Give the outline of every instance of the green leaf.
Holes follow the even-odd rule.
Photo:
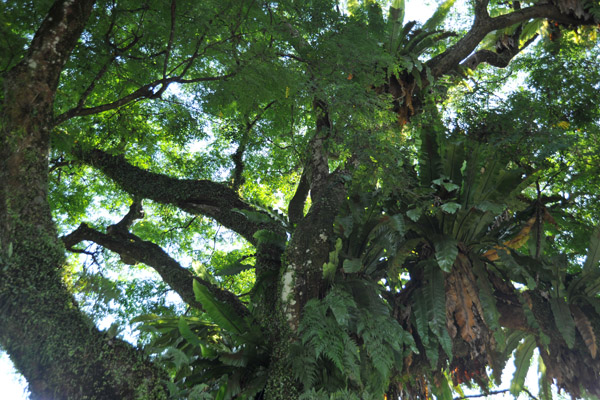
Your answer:
[[[421,289],[417,289],[412,297],[413,303],[413,312],[412,314],[415,320],[415,325],[417,329],[417,332],[424,347],[428,347],[429,343],[429,327],[428,323],[429,319],[429,313],[425,294],[423,288],[419,288]]]
[[[335,264],[331,262],[328,262],[323,264],[323,278],[328,282],[332,282],[335,276],[335,273],[337,269],[337,264]]]
[[[435,256],[438,264],[441,269],[446,272],[450,272],[458,254],[458,244],[456,240],[447,236],[436,236],[434,238]]]
[[[461,207],[461,205],[457,203],[453,202],[450,202],[442,204],[440,208],[445,212],[451,214],[453,214],[457,212]]]
[[[226,399],[227,387],[227,383],[223,383],[220,387],[215,397],[215,400],[224,400]]]
[[[505,341],[502,344],[503,350],[497,354],[494,358],[494,365],[492,366],[493,370],[492,373],[495,381],[499,386],[502,382],[502,373],[509,359],[514,351],[520,343],[527,335],[525,332],[519,331],[513,331],[506,335]]]
[[[182,351],[174,347],[169,347],[166,352],[164,357],[169,360],[173,362],[176,368],[179,369],[184,365],[188,365],[190,361],[189,357]]]
[[[423,287],[423,293],[427,304],[428,324],[430,330],[434,333],[442,347],[449,357],[452,358],[452,341],[446,328],[446,309],[445,280],[443,272],[438,267],[435,262],[431,260],[420,263],[424,266],[424,277],[427,283]],[[427,356],[434,353],[430,351]],[[435,360],[430,358],[432,363]],[[437,348],[435,353],[437,355]]]
[[[252,222],[259,224],[271,224],[275,221],[267,214],[263,212],[234,208],[232,211],[242,214]]]
[[[344,272],[349,273],[355,273],[361,270],[362,268],[362,262],[359,258],[355,258],[353,259],[348,259],[344,260],[343,265]]]
[[[334,250],[329,253],[329,261],[323,264],[323,276],[326,281],[332,282],[335,276],[335,272],[336,272],[339,260],[339,254],[342,248],[343,244],[341,238],[337,238]]]
[[[393,54],[398,50],[399,44],[402,39],[403,24],[405,13],[405,0],[394,0],[391,5],[389,11],[389,16],[388,20],[391,25],[390,40],[389,38],[391,54]]]
[[[583,272],[588,271],[592,269],[597,266],[597,265],[600,260],[600,224],[595,229],[592,235],[591,234],[590,242],[587,254],[586,259],[583,266]]]
[[[544,21],[543,19],[534,19],[523,25],[522,30],[520,36],[520,42],[523,43],[534,37],[538,32],[542,28]],[[520,43],[520,48],[522,45]]]
[[[460,187],[449,180],[448,176],[443,176],[439,178],[432,181],[435,185],[444,187],[448,192],[454,191]]]
[[[488,326],[493,333],[496,341],[501,351],[505,341],[504,334],[499,322],[500,314],[496,306],[496,300],[492,286],[483,262],[474,254],[471,259],[473,260],[473,271],[476,277],[479,294],[485,321]]]
[[[203,383],[204,384],[195,385],[191,390],[188,396],[188,400],[212,400],[213,398],[208,391],[209,390],[209,386],[208,385]]]
[[[438,28],[444,21],[450,10],[454,4],[456,0],[446,0],[444,3],[440,4],[434,13],[423,25],[422,29],[425,31],[430,31]]]
[[[436,377],[436,385],[433,385],[432,389],[436,399],[443,400],[453,400],[453,394],[448,380],[444,374],[441,374]]]
[[[420,137],[421,141],[421,146],[419,156],[419,177],[420,181],[423,186],[430,186],[433,181],[439,178],[442,173],[442,163],[440,155],[437,128],[433,123],[428,126],[424,127],[421,131]],[[414,78],[420,80],[420,73],[414,69],[413,74]]]
[[[327,295],[324,301],[331,311],[337,322],[341,326],[347,326],[349,322],[351,315],[357,309],[357,305],[350,294],[336,286]]]
[[[568,348],[572,349],[575,343],[576,333],[576,326],[567,303],[561,298],[551,297],[550,302],[551,307],[554,317],[556,326],[567,344]]]
[[[504,210],[505,206],[500,204],[493,203],[487,200],[482,202],[475,205],[474,207],[479,210],[485,212],[489,211],[490,212],[495,215],[497,215],[501,214]]]
[[[216,300],[212,293],[204,286],[194,279],[193,288],[196,298],[202,305],[205,311],[218,326],[225,330],[238,335],[242,335],[250,330],[247,324],[242,317],[237,314],[231,306]]]
[[[208,345],[202,344],[201,343],[200,348],[201,352],[200,353],[203,358],[212,360],[216,358],[219,354],[217,350]]]
[[[510,277],[515,281],[522,283],[526,283],[530,289],[534,289],[537,285],[535,281],[531,275],[522,264],[516,261],[512,254],[515,253],[516,255],[516,251],[511,251],[510,254],[508,249],[497,249],[497,253],[501,261],[506,267],[508,271]]]
[[[445,143],[443,154],[444,154],[444,173],[447,175],[449,182],[460,184],[463,179],[461,171],[465,163],[465,147],[463,142],[451,142],[449,143]]]
[[[415,208],[407,211],[406,214],[413,222],[417,222],[421,216],[422,212],[423,211],[419,208]]]
[[[266,229],[262,229],[254,233],[253,237],[260,243],[273,244],[277,246],[282,249],[286,248],[285,247],[286,239],[285,237],[270,230]]]
[[[216,272],[215,275],[220,276],[227,276],[236,275],[242,272],[247,270],[254,269],[254,265],[248,264],[244,264],[239,260],[235,262],[226,266],[222,269]],[[244,261],[247,258],[243,258]]]
[[[176,384],[170,381],[167,381],[167,387],[169,391],[170,398],[179,398],[180,391]]]
[[[524,342],[520,344],[515,353],[515,370],[509,391],[516,397],[522,392],[527,374],[536,344],[535,337],[531,335],[526,338]]]
[[[191,344],[196,347],[200,347],[202,343],[201,342],[196,334],[194,334],[187,323],[187,322],[184,316],[180,316],[178,324],[179,331],[184,338]]]
[[[396,233],[400,235],[404,235],[405,231],[405,223],[402,215],[401,214],[391,215],[389,223],[392,228]]]
[[[553,399],[551,383],[551,379],[548,379],[546,371],[548,371],[541,356],[538,356],[538,365],[539,377],[538,384],[540,389],[539,394],[540,399],[545,400],[551,400]]]
[[[352,215],[347,215],[349,216],[341,217],[336,217],[335,221],[336,227],[336,233],[343,235],[346,238],[348,238],[352,232],[354,221]]]
[[[433,322],[435,328],[431,330],[435,332],[446,328],[445,280],[444,275],[440,269],[435,264],[435,262],[426,261],[421,264],[424,265],[424,277],[427,283],[423,288],[428,307],[429,322]]]

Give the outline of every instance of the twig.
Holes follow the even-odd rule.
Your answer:
[[[480,394],[470,395],[466,395],[461,397],[457,397],[452,400],[462,400],[466,399],[475,398],[486,397],[492,395],[501,394],[505,393],[510,392],[510,389],[502,389],[504,390],[491,391],[486,393]],[[538,400],[530,391],[524,388],[521,390],[526,393],[532,400]]]

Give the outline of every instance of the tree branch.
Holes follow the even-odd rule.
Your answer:
[[[244,165],[243,156],[246,149],[247,141],[246,134],[243,138],[236,151],[231,157],[231,158],[234,163],[233,178],[232,186],[233,190],[238,191],[240,187],[244,182],[243,172],[245,164]]]
[[[309,191],[310,187],[307,176],[306,171],[303,171],[295,193],[293,197],[290,201],[288,207],[288,216],[289,220],[292,225],[296,225],[304,216],[304,208]]]
[[[272,101],[266,105],[266,106],[259,110],[252,120],[250,120],[245,116],[245,122],[239,145],[235,153],[230,157],[234,163],[234,169],[232,173],[232,188],[237,191],[244,182],[243,172],[245,165],[243,158],[246,150],[250,133],[254,127],[260,120],[262,116],[276,101]]]
[[[152,242],[146,241],[127,231],[125,227],[131,214],[131,210],[119,223],[107,229],[108,235],[91,228],[83,222],[75,231],[61,238],[68,251],[75,251],[74,246],[83,241],[91,241],[120,255],[123,262],[130,264],[140,262],[152,267],[171,288],[187,303],[199,309],[203,309],[201,303],[197,302],[192,288],[194,279],[209,289],[216,298],[233,306],[240,315],[247,315],[248,311],[244,304],[240,302],[234,294],[194,275],[189,270],[184,268],[161,248]],[[138,209],[135,201],[131,209]]]
[[[502,390],[490,391],[486,393],[480,394],[467,395],[460,397],[456,397],[452,400],[464,400],[468,399],[473,398],[487,397],[491,395],[501,394],[510,392],[510,389],[504,389]],[[537,398],[533,395],[532,395],[530,391],[522,387],[522,391],[526,393],[532,400],[537,400]]]
[[[74,2],[54,2],[46,17],[37,31],[31,43],[25,60],[33,70],[43,65],[49,65],[40,72],[47,75],[49,87],[56,89],[60,73],[79,37],[96,0],[82,0]],[[52,60],[52,63],[47,63],[47,60]]]
[[[479,64],[484,63],[500,68],[504,68],[507,67],[511,60],[537,38],[537,36],[527,41],[521,48],[517,47],[506,49],[501,52],[496,52],[489,50],[480,50],[468,57],[465,61],[460,64],[461,67],[467,67],[474,70]]]
[[[79,150],[77,156],[83,161],[100,170],[122,187],[127,192],[135,196],[146,198],[165,204],[172,204],[187,212],[196,215],[200,214],[213,218],[224,226],[236,232],[254,245],[258,244],[254,235],[258,230],[267,229],[285,237],[285,229],[276,221],[271,218],[265,213],[255,209],[243,201],[235,191],[225,185],[207,180],[178,179],[144,170],[129,164],[123,157],[113,156],[99,150]],[[245,210],[262,214],[271,222],[254,222],[237,210]]]
[[[82,102],[75,107],[57,116],[53,122],[57,125],[75,117],[86,116],[100,113],[118,108],[137,100],[158,98],[167,88],[172,83],[194,83],[221,80],[227,79],[233,76],[235,73],[225,74],[226,75],[193,78],[173,77],[165,79],[156,80],[152,82],[140,87],[131,93],[112,102],[96,106],[84,108]]]
[[[0,252],[3,260],[0,276],[0,344],[9,354],[15,365],[26,378],[34,399],[70,398],[134,398],[146,395],[165,398],[167,374],[148,360],[140,350],[117,338],[111,338],[96,328],[91,320],[82,313],[60,274],[60,267],[64,261],[64,248],[58,239],[47,199],[49,141],[56,90],[63,68],[84,29],[95,2],[91,0],[55,0],[36,33],[25,58],[5,75],[1,110],[0,159]],[[6,263],[6,246],[14,243],[12,259]]]
[[[426,63],[431,70],[433,76],[436,77],[451,73],[456,70],[460,63],[472,53],[486,35],[490,32],[509,27],[513,25],[533,19],[545,18],[554,20],[562,24],[574,26],[587,25],[595,24],[593,19],[577,18],[567,14],[562,13],[558,7],[550,3],[538,4],[502,15],[494,18],[490,18],[487,12],[487,2],[476,2],[475,17],[473,24],[469,32],[454,45],[449,48],[444,52],[433,58]],[[492,60],[491,56],[487,55],[488,59]]]
[[[171,9],[170,7],[171,14],[170,21],[171,25],[169,35],[169,39],[166,51],[164,63],[163,68],[163,79],[167,79],[167,72],[169,60],[172,50],[174,40],[176,23],[176,0],[171,0]]]

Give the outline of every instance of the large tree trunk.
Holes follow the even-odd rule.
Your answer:
[[[81,312],[63,282],[61,272],[64,259],[64,248],[58,239],[47,200],[48,158],[53,115],[53,102],[61,70],[77,40],[93,7],[93,0],[80,0],[55,3],[33,40],[26,58],[5,76],[0,147],[0,344],[9,354],[15,365],[28,380],[33,399],[95,399],[166,398],[160,372],[149,363],[140,352],[124,342],[110,338],[96,329],[93,322]]]
[[[266,391],[267,399],[278,400],[288,400],[298,398],[300,392],[299,384],[290,367],[290,354],[289,349],[292,343],[298,339],[297,333],[304,307],[309,300],[319,298],[325,290],[323,282],[323,264],[329,261],[329,253],[334,244],[334,234],[333,230],[334,220],[346,196],[346,190],[341,175],[342,171],[329,172],[328,157],[323,145],[323,137],[327,135],[330,124],[326,103],[315,100],[314,105],[316,117],[316,132],[310,143],[311,151],[306,172],[310,178],[310,193],[313,204],[306,216],[301,217],[301,211],[296,211],[298,223],[282,257],[280,280],[278,290],[278,306],[275,314],[277,330],[274,336],[274,348]],[[301,182],[297,190],[302,204],[308,193],[305,188],[306,182]],[[302,206],[294,205],[300,210]]]

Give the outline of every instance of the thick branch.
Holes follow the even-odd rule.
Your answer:
[[[249,219],[237,210],[246,210],[261,213],[241,200],[237,193],[225,185],[207,180],[188,180],[178,179],[144,170],[130,164],[122,157],[113,156],[99,150],[84,151],[80,150],[78,155],[81,160],[99,169],[121,186],[123,190],[135,196],[146,198],[165,204],[172,204],[191,214],[200,214],[213,218],[224,226],[236,232],[253,244],[258,244],[253,234],[262,229],[268,229],[284,236],[286,231],[281,225],[264,213],[263,214],[273,222],[268,223],[256,222]]]
[[[171,0],[171,16],[170,20],[171,24],[168,43],[166,51],[164,63],[163,68],[163,78],[166,79],[167,77],[167,71],[168,65],[172,50],[174,40],[176,23],[176,0]]]
[[[593,24],[593,20],[585,20],[561,13],[559,8],[551,4],[538,4],[493,18],[489,18],[486,7],[481,6],[477,7],[474,21],[472,26],[468,33],[453,46],[449,48],[443,53],[428,61],[427,64],[430,68],[434,77],[438,77],[453,72],[463,60],[469,56],[476,48],[485,36],[491,32],[533,19],[542,18],[551,19],[560,23],[568,25],[576,26],[588,24]]]
[[[56,89],[61,71],[84,28],[85,24],[96,0],[80,0],[68,2],[55,1],[34,37],[30,45],[28,53],[24,61],[28,64],[31,69],[46,75],[47,82],[50,88]],[[47,68],[37,68],[43,65]],[[49,64],[47,60],[53,60]]]
[[[231,157],[234,164],[234,169],[232,175],[233,180],[232,184],[232,188],[237,191],[244,183],[243,173],[245,165],[243,158],[247,147],[250,133],[254,127],[262,117],[262,115],[276,102],[271,100],[264,108],[260,109],[256,116],[251,120],[246,120],[241,137],[239,145],[235,153]]]
[[[486,63],[494,67],[503,68],[507,67],[511,60],[526,47],[534,41],[535,38],[528,41],[524,46],[519,48],[517,47],[500,52],[496,52],[489,50],[480,50],[468,57],[465,61],[460,64],[461,67],[467,67],[474,70],[480,63]]]
[[[327,181],[330,176],[328,161],[328,155],[324,147],[324,142],[332,133],[332,125],[329,114],[327,104],[321,100],[313,100],[313,106],[316,117],[316,131],[309,143],[309,157],[307,169],[307,176],[310,184],[311,200],[316,201],[320,194],[321,189],[327,185]]]
[[[245,165],[243,159],[244,153],[246,149],[247,142],[247,138],[248,137],[244,136],[235,153],[230,157],[234,163],[233,178],[232,186],[233,190],[238,191],[243,184],[245,180],[243,176],[243,173]]]
[[[233,293],[224,290],[209,282],[194,276],[189,270],[184,268],[157,245],[149,241],[145,241],[130,233],[122,230],[112,230],[112,234],[105,234],[91,228],[86,224],[81,224],[76,230],[61,238],[66,247],[69,251],[77,244],[83,241],[91,241],[120,255],[122,259],[128,262],[141,262],[155,269],[165,282],[187,303],[197,308],[202,309],[201,303],[197,302],[193,290],[193,279],[197,280],[214,294],[216,298],[233,306],[240,315],[247,315],[248,311]]]
[[[305,170],[302,174],[295,193],[288,206],[288,214],[289,220],[292,225],[296,225],[304,216],[304,208],[310,188],[306,172]]]
[[[107,231],[110,235],[111,230],[115,232],[127,232],[129,228],[135,220],[140,219],[144,217],[144,213],[142,207],[142,200],[139,198],[134,198],[129,211],[118,223],[107,228]]]

